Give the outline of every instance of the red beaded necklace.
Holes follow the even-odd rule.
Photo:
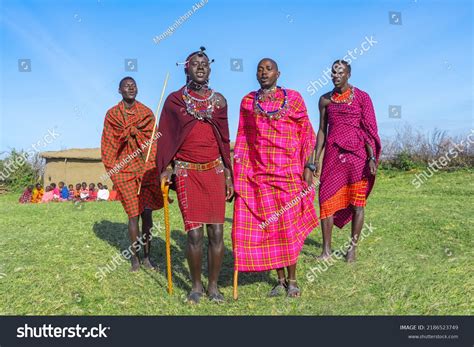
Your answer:
[[[332,102],[337,103],[344,103],[351,104],[351,103],[353,99],[354,95],[353,87],[349,85],[349,88],[345,91],[342,93],[338,93],[334,91],[331,92],[331,96],[330,98]]]

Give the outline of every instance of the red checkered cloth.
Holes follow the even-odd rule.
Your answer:
[[[176,188],[179,207],[181,211],[186,232],[193,229],[201,227],[204,224],[223,224],[225,217],[225,182],[224,173],[221,166],[220,171],[218,167],[203,171],[191,170],[187,169],[187,174],[177,174],[176,179]]]
[[[262,271],[289,266],[296,263],[302,247],[307,236],[319,223],[313,203],[315,192],[314,187],[309,188],[303,178],[304,166],[315,146],[315,135],[309,119],[303,99],[298,92],[286,89],[288,98],[288,109],[286,114],[278,120],[270,120],[267,116],[254,113],[254,101],[256,93],[252,92],[243,98],[240,111],[240,119],[234,151],[234,183],[236,195],[232,233],[235,267],[238,271]],[[275,100],[262,101],[262,107],[266,110],[275,110],[282,104],[283,92],[278,90]]]
[[[159,177],[154,160],[156,153],[156,140],[151,141],[155,118],[152,111],[140,102],[136,101],[131,108],[127,109],[122,101],[107,112],[104,123],[101,145],[102,160],[106,169],[120,196],[122,204],[129,218],[140,215],[146,207],[155,210],[163,207],[163,199],[159,183]],[[152,147],[149,161],[145,164],[145,160],[150,143]],[[140,197],[137,193],[140,181],[142,183]]]
[[[178,202],[183,218],[186,231],[201,227],[204,224],[223,224],[225,217],[225,178],[222,164],[208,170],[202,171],[188,169],[176,168],[176,187]],[[198,162],[202,164],[213,161],[219,157],[219,146],[212,129],[212,125],[205,121],[198,121],[194,126],[185,139],[176,156],[177,160],[186,161],[194,163]]]
[[[325,150],[320,180],[319,199],[321,210],[326,212],[324,218],[334,214],[334,224],[340,228],[351,221],[353,212],[351,206],[352,194],[355,189],[346,189],[366,180],[365,186],[358,186],[357,192],[362,190],[364,197],[364,205],[374,185],[375,177],[371,175],[365,146],[366,142],[372,147],[377,163],[381,152],[381,144],[378,133],[376,119],[372,101],[366,92],[354,87],[354,97],[351,104],[341,103],[330,103],[326,108],[328,120],[328,129],[325,146]]]

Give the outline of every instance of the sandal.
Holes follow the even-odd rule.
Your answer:
[[[269,294],[269,297],[273,297],[282,296],[287,291],[288,287],[288,283],[286,279],[287,278],[280,279],[279,277],[278,282],[271,290]]]
[[[300,288],[297,286],[296,281],[297,280],[292,280],[290,279],[289,281],[287,293],[287,297],[296,298],[296,297],[300,297],[301,293]],[[291,283],[293,282],[294,284]]]
[[[210,301],[217,304],[221,304],[225,302],[223,294],[219,292],[209,294],[208,292],[208,297]]]
[[[188,303],[193,304],[198,304],[201,298],[204,294],[204,292],[191,291],[187,297]]]

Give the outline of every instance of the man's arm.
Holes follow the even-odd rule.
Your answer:
[[[321,96],[319,100],[320,124],[319,129],[317,135],[317,141],[316,145],[314,163],[317,168],[315,172],[319,172],[319,164],[321,153],[325,146],[326,137],[327,133],[327,111],[326,107],[329,105],[330,101],[327,94]]]
[[[110,171],[115,165],[116,158],[117,156],[118,144],[117,144],[113,134],[113,128],[110,122],[110,117],[108,112],[104,121],[104,126],[102,134],[101,143],[101,155],[102,161],[107,171]]]
[[[232,201],[234,195],[233,178],[231,172],[231,168],[224,167],[225,182],[226,188],[226,200],[230,202]],[[228,134],[223,134],[222,139],[223,144],[226,157],[229,163],[232,163],[230,157],[230,140]],[[220,93],[216,93],[216,104],[215,104],[218,109],[223,109],[227,107],[227,102],[224,96]],[[228,125],[227,114],[226,116],[225,128],[228,133],[229,126]]]

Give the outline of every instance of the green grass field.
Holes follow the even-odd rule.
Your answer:
[[[110,264],[114,256],[129,246],[125,214],[119,202],[88,203],[79,208],[70,203],[53,203],[41,205],[21,205],[17,203],[18,195],[9,194],[0,197],[0,315],[367,315],[472,315],[474,311],[473,247],[474,201],[474,173],[468,172],[438,173],[419,189],[412,187],[413,173],[381,172],[366,210],[366,221],[374,226],[373,232],[360,243],[357,263],[351,265],[339,260],[310,284],[305,274],[319,263],[314,259],[321,251],[321,232],[319,227],[308,238],[300,256],[298,277],[303,297],[296,299],[265,297],[275,280],[275,273],[240,273],[239,300],[232,300],[232,281],[233,265],[230,234],[232,218],[232,205],[228,205],[225,242],[226,252],[220,283],[227,303],[217,306],[204,299],[200,305],[194,307],[183,302],[189,289],[189,274],[184,254],[186,240],[177,203],[171,204],[172,247],[175,293],[170,297],[166,291],[164,234],[153,240],[152,256],[159,264],[160,272],[141,271],[129,273],[129,264],[124,262],[100,282],[95,275],[98,269]],[[337,249],[349,238],[349,226],[342,230],[335,230],[332,248]],[[154,211],[154,220],[163,223],[162,211]]]

